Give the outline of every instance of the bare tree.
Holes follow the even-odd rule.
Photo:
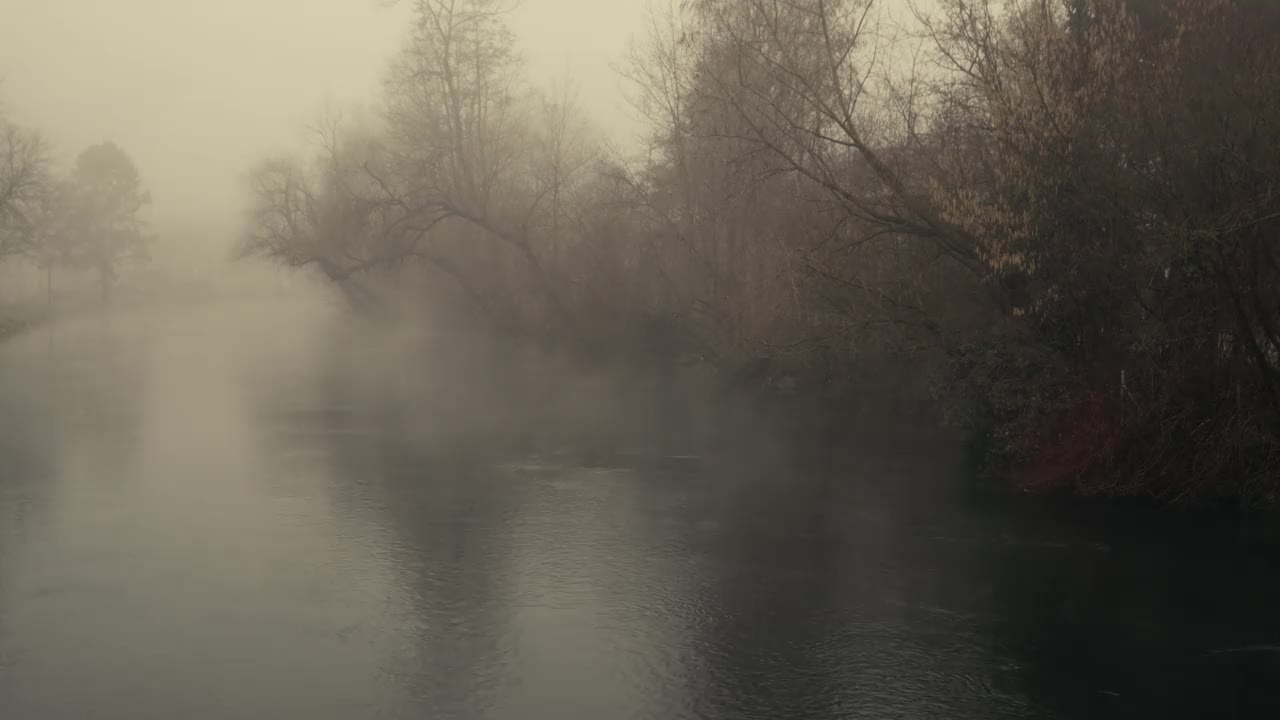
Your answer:
[[[43,222],[47,220],[52,183],[48,148],[38,134],[23,129],[0,116],[0,257],[29,253],[38,244]]]
[[[570,325],[573,318],[561,299],[562,288],[549,267],[576,230],[571,196],[595,155],[567,85],[556,98],[527,93],[517,81],[510,34],[503,22],[510,6],[493,0],[422,0],[416,4],[416,32],[388,79],[386,129],[356,138],[339,130],[341,123],[320,123],[315,132],[320,152],[314,169],[289,161],[268,162],[253,178],[258,203],[245,249],[248,253],[266,255],[295,266],[316,264],[330,279],[352,289],[360,278],[392,267],[417,266],[449,278],[475,304],[504,325]]]

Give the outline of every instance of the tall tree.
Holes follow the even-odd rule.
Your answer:
[[[37,242],[46,213],[52,185],[47,147],[38,134],[24,129],[0,116],[0,256],[28,253]]]
[[[354,131],[333,118],[318,131],[321,151],[314,165],[287,160],[261,165],[253,177],[254,210],[244,248],[245,254],[267,256],[290,265],[316,267],[366,309],[379,309],[364,278],[414,266],[431,281],[442,277],[494,322],[509,327],[569,326],[572,322],[562,298],[563,285],[553,278],[548,263],[565,244],[554,236],[570,233],[576,224],[569,211],[573,193],[592,157],[568,91],[555,98],[540,98],[519,84],[511,35],[504,22],[511,3],[498,0],[417,0],[414,35],[388,77],[386,124],[378,133]]]
[[[79,262],[95,270],[99,276],[103,301],[109,303],[119,262],[130,259],[145,259],[148,238],[141,212],[151,201],[150,193],[144,187],[138,170],[131,157],[115,143],[105,142],[88,148],[77,157],[72,179],[71,217],[73,225],[70,231],[80,234]]]

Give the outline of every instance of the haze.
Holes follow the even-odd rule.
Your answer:
[[[378,107],[389,63],[407,39],[411,3],[382,0],[228,0],[211,3],[168,0],[2,0],[0,14],[0,102],[18,122],[41,129],[64,162],[88,145],[110,139],[130,149],[153,195],[155,229],[166,238],[154,251],[163,258],[182,251],[172,245],[213,242],[213,248],[189,248],[201,262],[219,262],[238,232],[244,200],[243,176],[258,156],[297,147],[301,128],[327,104]],[[635,33],[645,0],[527,0],[518,7],[512,21],[531,79],[548,87],[569,77],[592,120],[619,142],[628,143],[641,128],[625,106],[619,80],[611,68]]]
[[[0,720],[359,720],[366,718],[473,720],[954,718],[958,720],[1280,718],[1280,31],[1278,0],[266,0],[263,0],[0,0]]]

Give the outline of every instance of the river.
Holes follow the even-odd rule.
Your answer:
[[[1183,515],[1085,508],[1034,498],[997,498],[968,492],[959,449],[938,434],[902,432],[852,446],[845,463],[795,465],[743,457],[670,467],[587,466],[543,458],[429,453],[389,415],[362,411],[360,392],[324,363],[328,320],[302,306],[230,304],[87,318],[24,334],[0,348],[0,718],[54,720],[452,718],[552,720],[571,718],[1060,718],[1280,717],[1280,578],[1273,565]]]

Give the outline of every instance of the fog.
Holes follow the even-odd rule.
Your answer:
[[[175,718],[711,719],[1280,717],[1280,200],[1280,2],[1249,0],[0,0],[0,719]]]
[[[15,121],[41,130],[65,165],[84,147],[110,139],[132,153],[153,196],[152,219],[161,240],[151,248],[158,262],[184,267],[192,263],[220,266],[239,232],[246,201],[243,177],[258,157],[298,147],[303,130],[326,106],[378,108],[387,67],[408,36],[411,3],[391,0],[230,0],[214,3],[174,2],[167,0],[4,0],[0,25],[0,104]],[[645,0],[531,0],[520,5],[512,20],[530,79],[548,87],[569,78],[595,122],[621,143],[633,142],[641,127],[625,104],[619,79],[611,69],[635,34]]]

